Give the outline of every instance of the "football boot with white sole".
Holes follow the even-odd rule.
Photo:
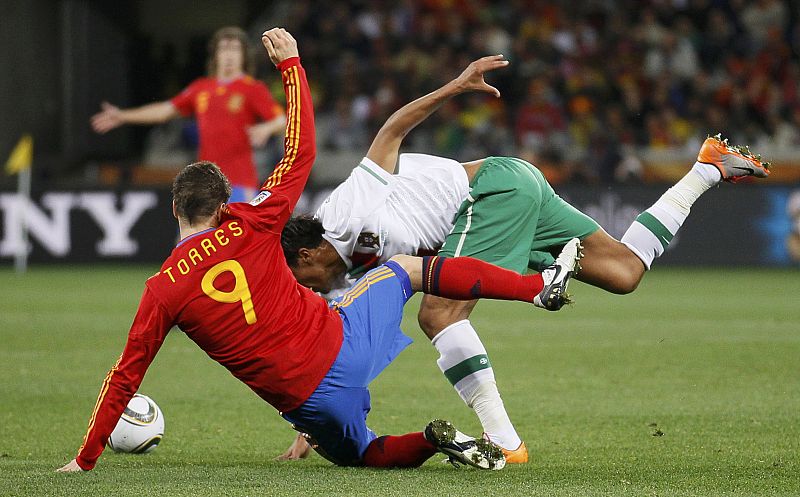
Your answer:
[[[534,297],[534,305],[550,311],[557,311],[567,304],[571,303],[570,296],[566,293],[570,278],[580,269],[579,260],[583,257],[582,248],[579,238],[573,238],[566,244],[553,264],[542,271],[541,275],[544,281],[544,287],[540,293]]]
[[[426,427],[424,433],[425,438],[435,446],[437,450],[447,455],[451,463],[457,467],[460,463],[482,469],[500,470],[505,466],[505,459],[502,449],[497,445],[488,440],[482,438],[476,439],[460,432],[448,421],[438,419],[429,423]]]

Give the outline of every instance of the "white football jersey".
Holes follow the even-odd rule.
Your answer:
[[[349,177],[331,193],[316,212],[315,217],[320,220],[326,232],[323,236],[337,251],[348,266],[350,275],[355,277],[399,254],[415,255],[421,252],[433,252],[439,249],[452,228],[455,217],[463,201],[469,193],[469,182],[464,167],[454,160],[422,154],[401,154],[399,160],[399,174],[390,174],[366,157],[353,170]]]

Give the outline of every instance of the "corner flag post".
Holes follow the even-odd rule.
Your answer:
[[[24,134],[11,153],[6,163],[6,172],[9,174],[18,174],[17,200],[23,207],[27,204],[26,200],[30,199],[31,185],[31,170],[33,155],[33,137],[29,134]],[[15,269],[17,273],[24,273],[27,269],[28,247],[28,240],[27,221],[25,212],[23,208],[19,208],[17,211],[20,217],[19,222],[20,229],[22,230],[22,242],[15,255]]]

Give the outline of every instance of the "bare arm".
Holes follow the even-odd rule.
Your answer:
[[[483,77],[485,73],[508,65],[508,61],[504,60],[502,55],[484,57],[473,62],[456,78],[438,89],[406,105],[394,113],[381,128],[373,141],[366,157],[373,161],[386,171],[393,173],[402,141],[409,132],[434,112],[444,101],[458,94],[470,91],[480,91],[490,93],[499,98],[500,94],[498,90],[485,82]]]
[[[251,126],[247,131],[251,145],[256,148],[260,148],[264,146],[272,135],[280,133],[283,134],[286,123],[286,118],[284,114],[280,114],[273,119]]]
[[[170,101],[163,101],[129,109],[121,109],[107,102],[101,104],[102,111],[92,116],[91,121],[92,128],[98,133],[103,134],[120,126],[126,124],[135,124],[139,125],[154,124],[159,124],[178,117],[179,113]]]

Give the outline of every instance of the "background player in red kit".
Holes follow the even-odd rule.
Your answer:
[[[102,103],[102,111],[92,117],[91,122],[95,132],[104,133],[124,124],[158,124],[182,116],[196,115],[199,132],[199,144],[198,159],[216,162],[231,182],[233,191],[230,202],[249,201],[254,196],[259,184],[252,156],[252,147],[263,147],[271,135],[280,132],[286,123],[280,108],[265,85],[248,74],[249,46],[245,32],[239,27],[223,27],[214,34],[209,44],[208,77],[199,78],[171,100],[153,103],[130,109],[120,109],[106,102]]]
[[[171,327],[178,326],[190,339],[312,439],[321,454],[337,464],[382,467],[417,467],[439,450],[475,467],[500,469],[505,463],[501,449],[490,442],[465,436],[440,419],[430,423],[424,433],[378,437],[365,425],[371,402],[367,386],[411,340],[399,330],[403,306],[416,289],[454,299],[499,298],[532,302],[535,296],[552,291],[539,274],[524,276],[473,259],[399,256],[367,274],[331,307],[324,299],[297,283],[285,261],[280,241],[282,231],[306,183],[316,153],[313,104],[294,38],[280,28],[263,33],[262,41],[282,75],[287,101],[287,121],[284,156],[252,202],[224,204],[230,190],[227,180],[212,162],[199,162],[188,166],[174,179],[174,213],[179,223],[181,240],[155,276],[149,277],[122,356],[105,377],[79,455],[59,471],[92,470],[127,402],[136,391]]]

